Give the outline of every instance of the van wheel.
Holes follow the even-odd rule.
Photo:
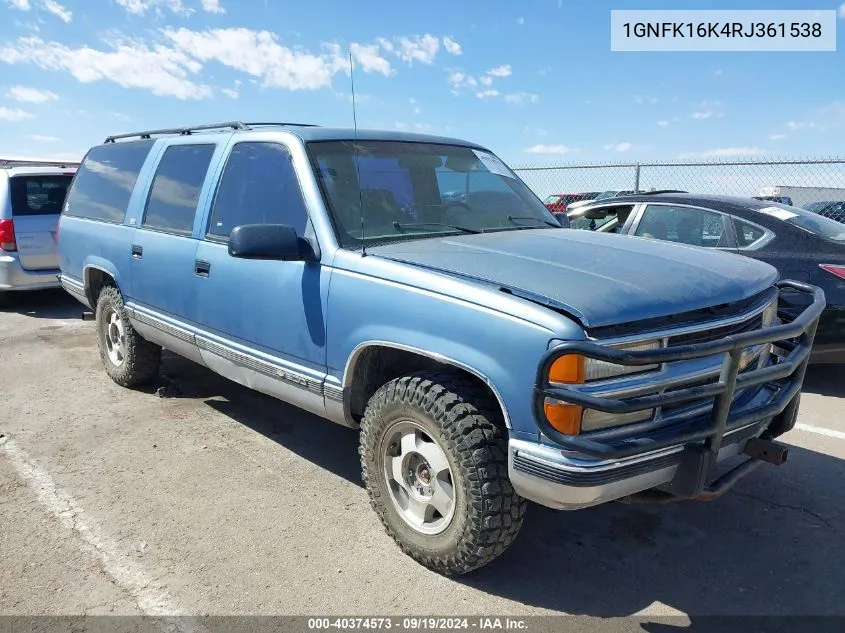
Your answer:
[[[116,287],[106,286],[100,292],[95,310],[97,333],[97,339],[101,357],[107,373],[116,383],[124,387],[133,387],[150,382],[157,376],[161,358],[161,348],[143,339],[134,329],[129,322],[120,293]]]
[[[359,450],[364,480],[372,505],[388,533],[405,553],[428,568],[446,575],[464,574],[489,563],[504,552],[518,535],[528,502],[516,494],[507,476],[507,437],[494,401],[472,380],[448,373],[419,372],[393,380],[378,390],[369,401],[362,423]]]

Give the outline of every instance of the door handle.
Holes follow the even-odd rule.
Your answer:
[[[211,264],[208,262],[200,260],[195,260],[195,274],[202,276],[207,277],[209,276]]]
[[[139,245],[133,244],[131,248],[131,251],[132,257],[138,259],[142,258],[143,248]]]

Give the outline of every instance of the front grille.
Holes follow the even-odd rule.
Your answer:
[[[719,339],[730,335],[734,335],[758,329],[762,327],[762,312],[746,320],[720,327],[693,332],[669,337],[666,345],[669,347],[695,343],[703,343]]]

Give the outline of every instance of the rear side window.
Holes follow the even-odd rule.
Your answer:
[[[203,145],[175,145],[167,148],[157,168],[150,191],[142,224],[146,228],[183,234],[191,234],[200,194],[216,146],[212,143]]]
[[[737,244],[738,247],[743,248],[749,247],[758,241],[765,235],[765,231],[761,227],[744,222],[741,220],[734,218],[734,222]]]
[[[13,216],[54,215],[60,214],[64,203],[68,188],[72,180],[72,175],[20,175],[10,178],[10,193]]]
[[[219,238],[228,238],[233,228],[246,224],[283,224],[292,226],[301,237],[304,233],[308,219],[307,210],[288,148],[280,144],[269,142],[241,142],[234,146],[227,161],[215,199],[207,234]]]
[[[123,222],[131,195],[141,169],[155,141],[149,140],[109,144],[96,147],[90,150],[79,169],[68,194],[65,215],[116,223]]]

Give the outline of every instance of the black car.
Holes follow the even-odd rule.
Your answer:
[[[592,202],[567,213],[571,228],[594,230],[676,242],[698,247],[713,248],[765,261],[778,269],[783,277],[802,281],[822,287],[826,295],[827,307],[820,321],[811,363],[845,363],[845,225],[807,210],[778,203],[750,198],[672,193],[655,194],[640,194]],[[794,300],[788,296],[780,307],[784,314],[798,313],[804,306],[797,294]]]

